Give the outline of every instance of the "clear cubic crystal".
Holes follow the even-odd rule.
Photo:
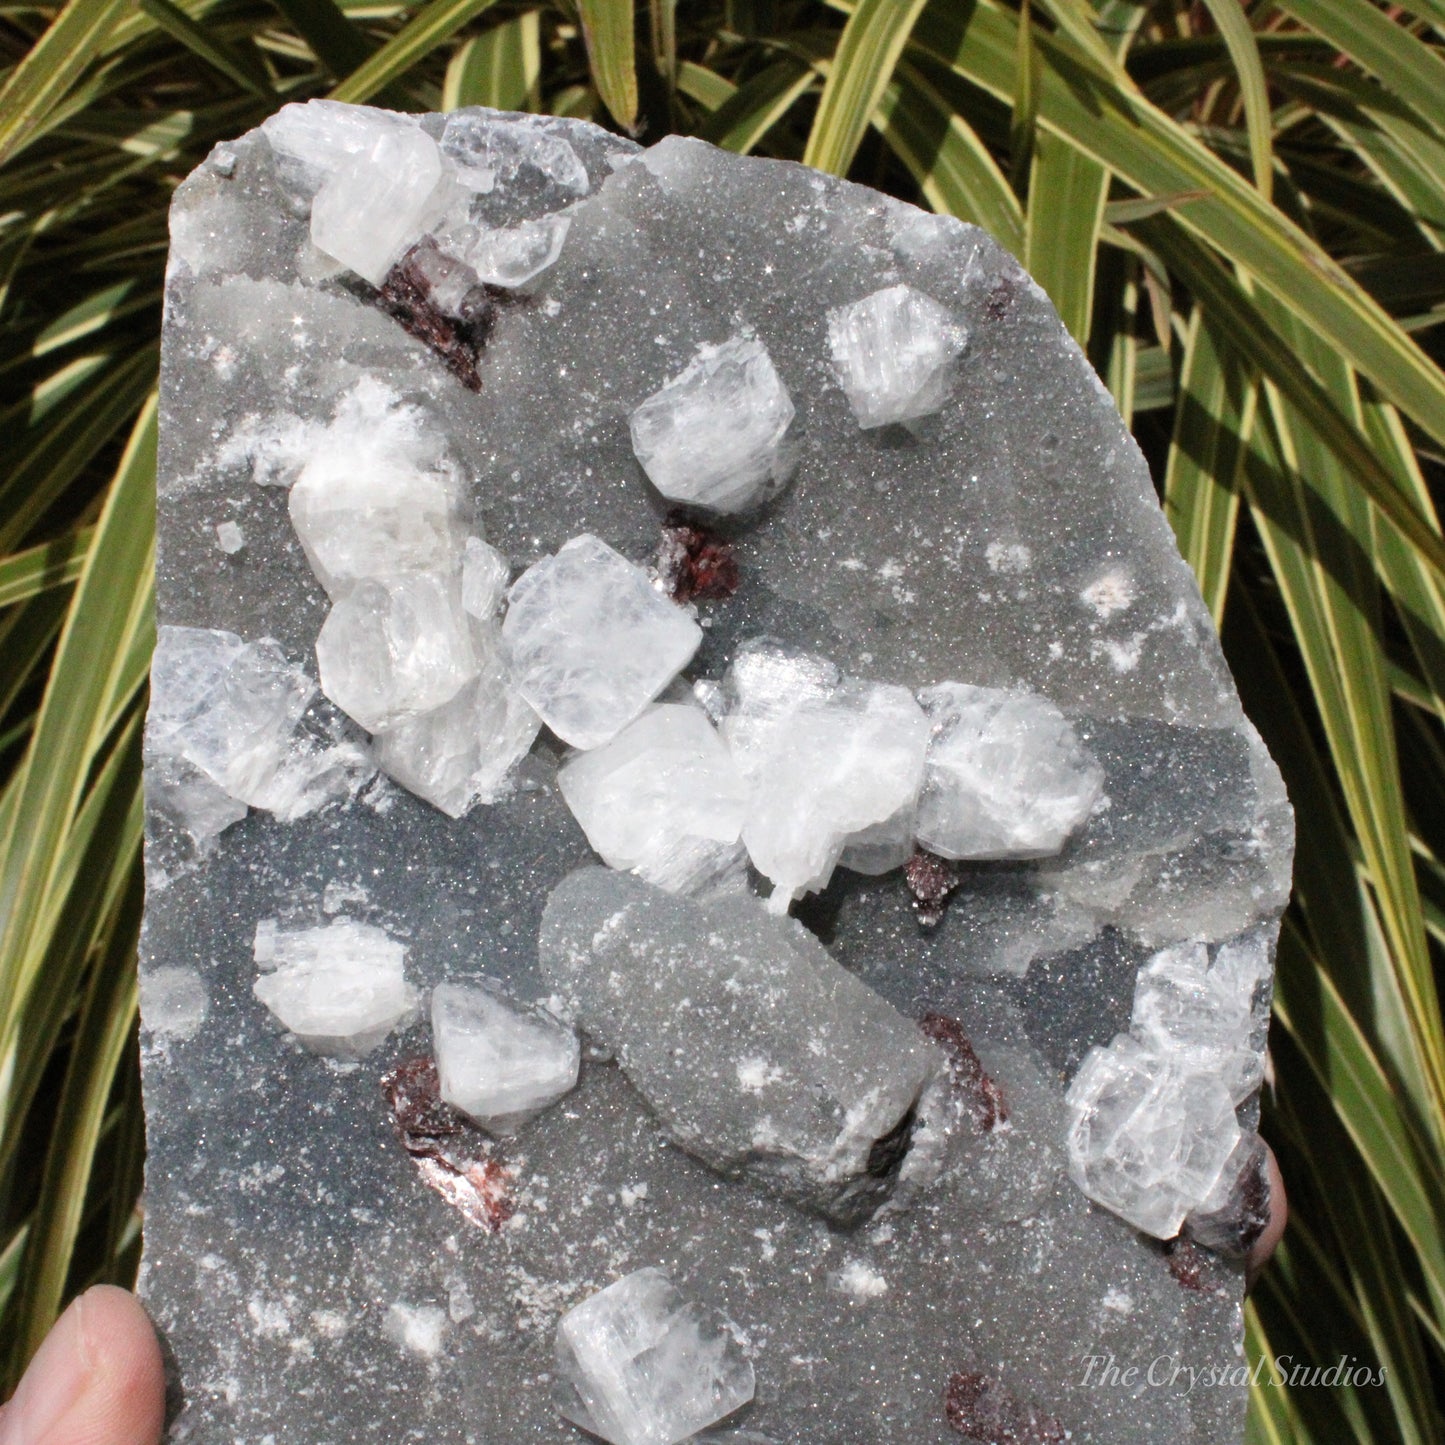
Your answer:
[[[610,869],[585,868],[569,876],[551,894],[544,914],[539,950],[544,979],[573,1007],[584,1030],[614,1052],[626,1076],[649,1103],[668,1138],[725,1175],[749,1174],[774,1189],[838,1220],[854,1220],[876,1209],[893,1185],[887,1169],[869,1171],[876,1144],[897,1130],[943,1059],[912,1023],[836,961],[800,923],[768,915],[751,895],[730,894],[703,902],[677,896]]]
[[[754,1398],[754,1371],[725,1318],[716,1310],[685,1298],[661,1269],[646,1268],[633,1272],[575,1306],[561,1318],[556,1332],[557,1404],[564,1417],[614,1445],[676,1445],[731,1414]]]
[[[516,689],[502,656],[495,623],[472,627],[473,643],[479,666],[478,676],[440,707],[401,722],[375,737],[377,762],[389,776],[451,817],[460,817],[476,802],[493,803],[505,792],[513,766],[527,753],[541,728],[541,719]]]
[[[747,791],[723,742],[701,708],[687,704],[654,705],[605,745],[571,757],[558,772],[560,792],[595,849],[612,868],[667,871],[666,861],[673,852],[699,842],[732,845],[738,841],[746,809]]]
[[[522,1008],[488,988],[443,983],[432,991],[431,1017],[441,1097],[493,1133],[508,1134],[567,1094],[577,1083],[581,1049],[574,1031],[540,1010]]]
[[[1040,695],[945,682],[924,690],[919,696],[934,727],[917,821],[917,840],[928,850],[949,859],[1030,858],[1054,855],[1091,811],[1103,787],[1103,772],[1057,707]]]
[[[1177,1234],[1188,1212],[1208,1196],[1240,1137],[1232,1098],[1216,1077],[1185,1073],[1130,1035],[1118,1035],[1109,1047],[1094,1047],[1085,1058],[1065,1095],[1070,1119],[1067,1140],[1071,1175],[1083,1192],[1147,1234],[1167,1239]]]
[[[596,537],[584,533],[565,544],[556,554],[531,566],[512,587],[502,633],[519,690],[558,737],[578,748],[591,748],[606,742],[640,714],[690,660],[701,640],[701,630],[689,614],[659,594],[643,571]]]
[[[459,178],[469,190],[487,195],[497,189],[516,189],[519,180],[573,197],[583,196],[590,190],[587,171],[575,148],[542,117],[508,121],[474,114],[449,115],[442,134],[441,149],[457,165]]]
[[[858,301],[828,312],[828,336],[835,372],[860,426],[869,428],[910,421],[940,410],[951,391],[953,362],[967,341],[967,332],[939,303],[913,287],[900,284],[878,290]]]
[[[685,369],[637,407],[630,418],[633,450],[653,484],[667,499],[722,513],[741,512],[776,494],[787,482],[791,464],[785,438],[796,411],[762,341],[744,333],[716,346],[702,346]]]
[[[480,282],[512,289],[520,287],[556,263],[560,256],[571,224],[571,216],[558,212],[502,227],[471,225],[449,227],[439,238],[444,247],[468,266]]]
[[[190,765],[233,800],[262,807],[275,774],[292,752],[294,730],[315,695],[315,686],[301,668],[288,662],[275,640],[267,639],[248,644],[231,632],[183,627],[160,627],[152,663],[152,701],[147,723],[146,752],[150,758],[168,757]],[[179,787],[183,775],[173,771],[172,780]]]
[[[256,964],[263,970],[253,985],[255,995],[287,1030],[313,1051],[343,1057],[361,1057],[377,1047],[393,1029],[414,1011],[417,996],[404,977],[405,948],[378,927],[345,920],[306,930],[280,931],[273,920],[263,920],[257,928],[254,950]]]
[[[499,613],[506,595],[511,570],[508,557],[478,537],[472,536],[465,539],[461,577],[461,598],[463,609],[474,619],[488,623]]]
[[[235,555],[245,546],[245,539],[243,529],[234,520],[220,523],[215,529],[218,548],[229,555]]]
[[[398,394],[379,381],[366,377],[344,396],[330,425],[320,430],[288,498],[291,520],[314,572],[333,600],[361,580],[411,571],[450,572],[461,558],[465,532],[461,519],[463,484],[418,408],[402,404]]]
[[[842,677],[825,660],[761,643],[743,649],[724,682],[729,707],[720,729],[750,790],[742,837],[755,867],[774,883],[773,907],[778,910],[803,893],[825,887],[843,852],[856,837],[866,849],[870,831],[881,824],[896,827],[899,813],[910,818],[922,784],[930,732],[928,720],[911,694],[901,687]]]
[[[435,142],[417,126],[380,127],[369,146],[348,154],[326,179],[311,204],[311,235],[314,246],[378,287],[396,261],[445,211],[449,196],[445,195],[443,158]]]
[[[316,651],[322,688],[334,703],[370,732],[383,731],[448,702],[478,671],[478,663],[456,585],[428,573],[419,572],[360,582],[335,603],[317,638]]]

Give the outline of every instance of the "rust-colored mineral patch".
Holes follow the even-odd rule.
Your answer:
[[[736,592],[740,582],[740,572],[733,545],[695,525],[676,524],[664,526],[657,556],[657,573],[672,600],[683,603],[695,600],[725,600]]]
[[[1008,1112],[1003,1093],[996,1081],[985,1070],[959,1020],[931,1011],[918,1020],[918,1025],[921,1031],[942,1048],[949,1061],[954,1084],[970,1098],[975,1126],[979,1132],[989,1132],[1008,1120]]]
[[[950,1426],[966,1438],[984,1445],[1057,1445],[1067,1439],[1067,1432],[1056,1418],[1022,1402],[1004,1386],[980,1373],[960,1372],[951,1376],[946,1385],[944,1396],[945,1415]]]

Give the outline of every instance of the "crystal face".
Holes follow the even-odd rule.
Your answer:
[[[191,175],[174,202],[161,399],[157,688],[147,747],[147,909],[140,961],[149,1149],[143,1291],[176,1356],[185,1439],[551,1444],[628,1431],[733,1441],[939,1444],[980,1435],[1239,1445],[1246,1390],[1080,1389],[1087,1358],[1237,1360],[1244,1254],[1269,1213],[1256,1114],[1276,922],[1288,892],[1291,818],[1278,773],[1240,711],[1206,610],[1168,532],[1144,458],[1037,286],[981,232],[809,170],[670,137],[647,149],[574,120],[473,111],[419,117],[324,103],[286,108]],[[607,1295],[575,1356],[556,1353],[564,1322]],[[663,1270],[682,1298],[610,1288]],[[1141,1229],[1192,1241],[1167,1256]]]
[[[967,330],[954,322],[948,311],[929,296],[907,285],[895,285],[828,312],[828,339],[835,371],[859,425],[867,429],[914,420],[938,411],[948,398],[952,363],[967,341]]]
[[[493,1133],[508,1134],[568,1093],[576,1085],[580,1053],[575,1033],[544,1014],[519,1008],[487,988],[443,984],[432,990],[431,1017],[441,1097]]]
[[[571,539],[553,556],[531,566],[512,587],[502,633],[519,690],[557,736],[579,748],[591,748],[608,741],[637,716],[687,664],[702,639],[696,623],[657,593],[644,572],[594,536],[585,535]]]
[[[924,848],[950,859],[1030,858],[1055,854],[1089,814],[1102,789],[1103,773],[1079,741],[1062,713],[1045,698],[948,682],[925,690],[920,696],[934,726],[916,833]]]
[[[558,1324],[556,1340],[559,1408],[568,1419],[614,1445],[675,1445],[732,1414],[754,1397],[754,1370],[721,1315],[685,1298],[661,1269],[645,1268],[628,1275],[569,1310]]]
[[[630,426],[634,451],[652,483],[669,500],[723,513],[741,512],[774,494],[787,481],[789,462],[785,439],[796,410],[763,344],[754,336],[736,336],[717,346],[703,346],[685,368],[631,413]]]
[[[341,920],[324,927],[293,932],[277,931],[275,920],[264,920],[256,927],[254,959],[262,971],[252,987],[255,995],[287,1030],[316,1052],[357,1058],[373,1051],[414,1008],[417,996],[404,977],[405,948],[377,927]]]

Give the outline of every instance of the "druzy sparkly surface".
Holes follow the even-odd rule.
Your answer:
[[[658,1318],[692,1320],[675,1356],[729,1381],[717,1438],[789,1445],[932,1445],[987,1438],[1224,1445],[1242,1438],[1241,1269],[1197,1247],[1189,1271],[1119,1217],[1205,1159],[1176,1110],[1163,1138],[1126,1107],[1091,1109],[1083,1087],[1118,1060],[1212,1081],[1226,1113],[1205,1144],[1247,1137],[1273,926],[1288,891],[1291,822],[1278,774],[1242,715],[1207,616],[1118,412],[1038,289],[983,233],[804,169],[668,139],[645,152],[585,125],[479,113],[401,121],[339,109],[276,122],[215,153],[176,194],[163,367],[158,604],[161,626],[231,634],[198,653],[211,690],[245,647],[292,690],[270,712],[226,691],[208,751],[152,735],[142,1000],[149,1148],[143,1293],[174,1351],[181,1405],[173,1436],[203,1443],[563,1445],[586,1438],[558,1409],[558,1322],[620,1280],[660,1269],[674,1290]],[[950,683],[1048,700],[1046,743],[1067,760],[1068,841],[928,865],[958,882],[924,928],[901,871],[925,759],[855,773],[880,798],[866,828],[819,802],[831,842],[772,880],[804,891],[791,909],[837,962],[905,1017],[930,1020],[919,1058],[953,1060],[930,1088],[953,1089],[877,1167],[898,1189],[862,1221],[836,1219],[680,1145],[604,1043],[585,1038],[577,1087],[512,1133],[491,1141],[434,1098],[398,1089],[434,1051],[425,1007],[405,1011],[369,1051],[307,1049],[257,994],[267,943],[346,923],[384,933],[419,1001],[440,983],[500,989],[518,1008],[552,1004],[537,946],[550,895],[601,847],[667,876],[766,894],[761,844],[746,875],[731,828],[768,830],[729,775],[674,814],[642,766],[637,820],[574,818],[556,778],[568,750],[528,706],[583,748],[573,788],[615,806],[648,704],[704,706],[728,738],[729,668],[764,643],[841,678],[807,716],[828,720],[882,696],[924,729],[907,697]],[[727,396],[766,395],[739,487],[686,556],[727,556],[729,585],[692,592],[636,591],[679,521],[652,481],[684,499],[721,495],[688,461],[692,411],[705,449],[720,422],[692,383],[735,340],[767,361]],[[654,618],[664,642],[632,659],[604,638],[581,694],[506,634],[541,633],[558,610],[604,633],[620,613]],[[584,536],[618,554],[620,590],[586,608],[551,558]],[[455,560],[458,590],[372,576],[374,550]],[[788,731],[789,780],[807,800],[809,766],[846,776],[847,756]],[[562,589],[540,616],[497,609],[518,572]],[[671,817],[724,860],[662,867]],[[608,1428],[667,1431],[646,1387]],[[247,770],[288,760],[310,781],[275,793]],[[733,1090],[777,1088],[769,1062],[738,1057]],[[1229,1003],[1228,1027],[1195,1028],[1190,992]],[[768,1029],[804,1038],[806,989]],[[687,1055],[686,991],[667,1023]],[[747,928],[792,927],[755,909]],[[691,413],[658,414],[680,390]]]

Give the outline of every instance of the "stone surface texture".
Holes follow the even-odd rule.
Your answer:
[[[947,1445],[983,1428],[1102,1445],[1237,1445],[1243,1431],[1241,1244],[1260,1216],[1255,1098],[1277,920],[1288,894],[1292,821],[1278,773],[1242,713],[1210,622],[1117,410],[1039,289],[984,233],[804,168],[670,138],[644,149],[578,121],[480,112],[408,117],[325,102],[286,108],[190,176],[175,194],[162,371],[156,697],[147,738],[148,896],[141,959],[148,1160],[143,1293],[175,1356],[177,1441],[565,1445],[588,1438]],[[435,1057],[455,1061],[448,989],[479,990],[511,1019],[570,1015],[582,1032],[576,1086],[503,1138],[487,1134],[439,1097]],[[1221,1387],[1097,1388],[1088,1358],[1219,1368]],[[930,701],[947,684],[1025,709],[990,749],[987,716],[965,737]],[[916,853],[921,831],[946,848],[966,799],[991,842]],[[1154,1238],[1179,1222],[1194,1236],[1187,1288]],[[951,835],[919,821],[952,789]]]

